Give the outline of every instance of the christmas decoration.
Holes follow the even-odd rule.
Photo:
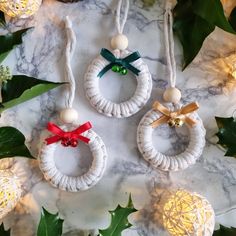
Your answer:
[[[214,217],[215,217],[213,209],[209,202],[203,197],[196,193],[191,193],[182,189],[180,189],[174,192],[171,192],[165,196],[163,207],[163,225],[165,229],[169,232],[171,236],[201,235],[207,236],[211,236],[213,232],[214,228],[214,222],[215,224]]]
[[[185,105],[180,104],[181,92],[175,87],[176,83],[176,74],[174,52],[174,45],[172,27],[172,23],[171,2],[167,1],[166,4],[166,9],[164,17],[165,48],[166,50],[167,63],[170,79],[170,87],[165,90],[163,97],[167,103],[164,105],[157,101],[153,105],[153,109],[147,113],[142,119],[138,127],[137,136],[137,141],[138,147],[144,158],[146,160],[154,167],[166,171],[175,171],[184,169],[195,163],[197,159],[201,156],[205,143],[205,135],[206,131],[200,118],[195,111],[199,108],[198,104],[195,102]],[[175,128],[181,127],[185,124],[189,130],[190,140],[187,149],[182,153],[172,156],[165,155],[157,150],[156,149],[153,144],[152,139],[153,129],[165,123],[167,123],[170,127]]]
[[[11,171],[7,170],[0,170],[0,219],[1,219],[9,213],[15,207],[21,196],[21,188],[19,180],[17,178]]]
[[[124,26],[127,19],[128,12],[129,8],[129,0],[126,0],[126,3],[123,21],[121,22],[120,16],[122,3],[122,0],[119,0],[118,3],[116,23],[118,34],[112,38],[111,45],[114,50],[110,51],[106,49],[102,49],[99,57],[94,60],[89,66],[85,76],[85,81],[84,83],[86,94],[91,104],[98,112],[110,117],[122,118],[131,116],[138,112],[146,103],[150,97],[152,86],[152,78],[147,66],[141,58],[138,52],[133,53],[127,50],[128,44],[128,39],[123,33]],[[135,75],[138,83],[137,88],[134,95],[127,101],[118,104],[110,101],[104,98],[100,92],[99,87],[99,81],[104,74],[110,69],[116,73],[119,73],[123,78],[129,71]]]
[[[137,211],[134,207],[131,197],[130,195],[128,203],[126,207],[121,207],[119,204],[114,211],[109,211],[111,215],[111,223],[109,227],[107,229],[103,230],[99,230],[100,235],[103,236],[121,236],[122,231],[126,229],[131,227],[132,225],[128,220],[128,216],[133,213]]]
[[[54,186],[63,190],[74,192],[86,190],[94,185],[102,178],[104,170],[105,170],[107,155],[105,146],[102,140],[95,132],[91,130],[92,126],[90,122],[86,122],[85,124],[81,125],[78,124],[78,114],[76,110],[72,108],[75,94],[75,81],[72,70],[70,65],[70,61],[75,49],[76,42],[76,38],[72,28],[72,23],[67,16],[66,22],[67,40],[67,44],[65,53],[66,57],[65,76],[69,82],[69,90],[66,102],[66,108],[61,111],[60,118],[64,125],[60,126],[50,122],[47,128],[53,135],[53,136],[46,138],[45,142],[42,145],[39,157],[39,162],[42,173],[43,172],[45,179],[49,181]],[[93,156],[93,163],[87,172],[80,176],[72,176],[64,174],[58,169],[54,161],[54,154],[57,146],[61,144],[65,147],[78,147],[79,141],[81,141],[88,144]]]
[[[18,130],[13,127],[0,127],[0,159],[10,157],[20,156],[21,157],[34,158],[31,154],[27,147],[25,145],[25,138],[23,134]]]
[[[219,117],[215,117],[219,130],[217,134],[215,135],[217,135],[219,139],[218,144],[219,144],[224,148],[226,149],[226,153],[225,156],[231,156],[236,157],[236,121],[234,117],[226,118]]]
[[[213,234],[213,236],[235,236],[236,234],[236,228],[233,227],[229,228],[222,225],[220,225],[220,229],[216,230]]]
[[[36,13],[38,10],[42,2],[42,0],[0,0],[0,10],[4,12],[6,14],[11,17],[22,18],[26,18]]]
[[[62,235],[62,231],[63,221],[65,220],[60,219],[59,214],[53,214],[47,211],[46,209],[42,208],[40,221],[38,227],[37,232],[37,236],[47,236],[45,235],[52,236],[60,236]]]

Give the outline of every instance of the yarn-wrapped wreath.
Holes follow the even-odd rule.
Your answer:
[[[107,154],[105,146],[101,138],[92,130],[87,131],[83,132],[83,136],[89,140],[88,143],[89,149],[91,150],[93,158],[92,164],[86,173],[80,176],[70,176],[62,173],[57,167],[54,158],[54,154],[56,149],[60,143],[56,142],[49,145],[45,142],[43,142],[40,153],[38,159],[40,168],[46,180],[48,181],[54,186],[62,190],[73,192],[83,191],[88,189],[95,185],[102,177],[106,166]],[[59,128],[69,131],[68,126],[64,125]],[[75,128],[78,126],[73,125],[73,126],[69,128]]]
[[[99,86],[99,81],[101,78],[101,72],[112,63],[103,57],[104,56],[99,55],[89,66],[87,71],[85,75],[85,80],[84,85],[87,96],[91,104],[98,112],[110,117],[122,118],[131,116],[140,110],[146,103],[150,97],[151,93],[152,85],[152,78],[147,66],[141,58],[137,59],[127,64],[138,71],[135,76],[137,80],[137,87],[135,92],[133,96],[128,100],[124,102],[118,104],[108,100],[104,98],[100,91]],[[126,58],[132,54],[129,50],[120,50],[116,49],[111,52],[118,61]],[[105,48],[101,50],[106,50]]]
[[[185,151],[177,155],[172,156],[166,155],[160,152],[153,146],[152,137],[153,132],[154,128],[153,128],[152,124],[163,117],[162,113],[155,109],[153,109],[146,113],[140,122],[138,127],[137,134],[137,142],[139,150],[142,154],[145,160],[149,162],[153,167],[166,171],[176,171],[185,169],[189,166],[194,164],[199,157],[201,156],[203,149],[205,145],[205,136],[206,132],[201,119],[196,112],[190,114],[189,116],[196,121],[196,124],[192,126],[186,125],[189,130],[189,142],[188,146]],[[173,108],[171,104],[166,105],[170,110]]]

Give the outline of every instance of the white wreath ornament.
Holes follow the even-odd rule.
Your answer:
[[[150,97],[152,88],[152,79],[148,67],[141,58],[131,63],[129,63],[139,70],[140,70],[139,75],[135,76],[137,80],[137,87],[135,92],[133,96],[128,100],[124,102],[118,104],[110,101],[103,97],[100,92],[99,85],[99,80],[103,78],[98,77],[99,72],[111,62],[108,61],[100,55],[89,64],[89,66],[85,75],[85,80],[84,84],[86,95],[89,100],[91,104],[98,112],[110,117],[122,118],[131,116],[138,112],[147,102]],[[116,58],[123,58],[131,54],[131,52],[127,50],[120,50],[116,49],[116,50],[111,51]]]
[[[206,131],[204,127],[201,119],[196,112],[190,114],[189,116],[198,122],[192,127],[186,125],[189,130],[189,142],[188,146],[185,151],[177,155],[171,156],[165,155],[157,150],[153,145],[152,140],[152,136],[154,128],[150,125],[155,121],[159,119],[163,114],[155,109],[152,109],[146,113],[140,122],[137,131],[137,142],[138,148],[145,160],[149,162],[153,167],[166,171],[176,171],[185,169],[191,165],[195,164],[196,160],[200,157],[203,151],[205,144],[205,137]]]
[[[88,145],[92,153],[93,157],[92,165],[87,172],[82,175],[76,177],[67,175],[62,173],[57,167],[54,160],[54,154],[56,149],[58,145],[62,145],[59,142],[48,145],[44,142],[41,148],[38,159],[39,159],[39,164],[40,168],[43,173],[46,180],[50,182],[53,186],[65,191],[76,192],[83,191],[88,189],[95,185],[102,177],[106,166],[107,155],[106,148],[100,136],[98,136],[93,130],[89,130],[85,132],[84,131],[83,136],[90,139]],[[66,125],[59,127],[62,129],[67,130]],[[74,126],[75,128],[79,126]]]

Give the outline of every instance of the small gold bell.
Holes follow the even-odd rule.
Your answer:
[[[170,119],[168,122],[168,124],[170,127],[174,127],[175,125],[175,120],[174,119]]]
[[[175,122],[175,126],[178,127],[182,127],[184,123],[182,119],[178,118],[177,118],[173,121]]]

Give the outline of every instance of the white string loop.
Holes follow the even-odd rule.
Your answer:
[[[173,27],[173,23],[172,6],[172,2],[169,0],[167,0],[166,3],[164,17],[164,39],[165,49],[167,61],[167,70],[168,70],[170,86],[173,87],[175,87],[176,83],[176,65],[174,51],[174,44]]]
[[[75,50],[76,44],[76,37],[74,32],[72,28],[72,23],[68,16],[67,15],[65,22],[66,32],[67,38],[67,42],[65,52],[66,61],[65,66],[65,78],[69,83],[69,90],[67,94],[66,103],[66,107],[68,108],[72,108],[73,101],[74,101],[76,85],[75,80],[72,69],[71,68],[71,59],[73,56]]]
[[[124,14],[122,22],[121,19],[121,8],[122,6],[123,0],[120,0],[118,2],[116,14],[116,25],[118,33],[121,34],[123,33],[124,27],[127,20],[129,8],[129,0],[125,0],[124,1],[126,1],[126,3],[124,7]]]

